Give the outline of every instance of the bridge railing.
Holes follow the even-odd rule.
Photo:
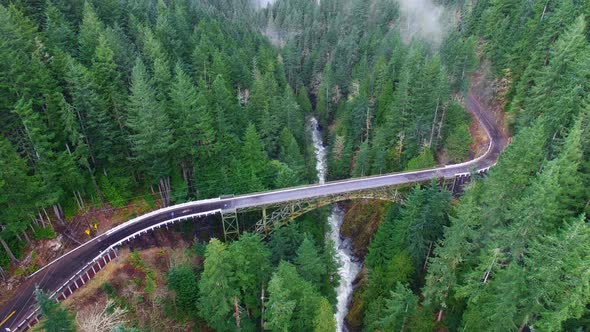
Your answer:
[[[106,249],[102,251],[94,258],[86,264],[66,281],[48,297],[56,300],[56,302],[60,302],[72,295],[74,291],[83,286],[112,260],[117,257],[117,248],[126,242],[129,242],[141,235],[159,228],[170,225],[182,220],[186,220],[215,214],[221,214],[221,209],[213,210],[179,217],[170,219],[151,226],[134,233],[112,244]],[[15,331],[27,331],[39,322],[41,316],[40,309],[37,307],[18,324]]]
[[[478,162],[487,157],[492,148],[493,141],[492,143],[491,140],[485,153],[478,157],[469,161],[463,163],[440,166],[422,168],[408,171],[400,171],[383,174],[351,178],[344,180],[329,181],[322,184],[317,183],[313,184],[304,184],[292,187],[282,189],[270,190],[232,196],[235,198],[245,198],[258,196],[272,193],[289,191],[308,188],[326,186],[354,182],[388,177],[398,175],[409,175],[428,171],[432,171],[436,172],[456,167],[461,167],[473,165],[474,166],[472,171],[475,173],[479,173],[487,171],[496,164],[494,163],[482,168],[476,167]],[[467,172],[463,173],[458,173],[453,176],[462,176],[469,175],[473,172]]]

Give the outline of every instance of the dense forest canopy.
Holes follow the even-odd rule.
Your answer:
[[[225,22],[220,16],[209,14],[216,9],[204,3],[151,1],[127,3],[116,1],[50,1],[32,2],[18,1],[0,6],[1,26],[1,88],[0,115],[2,119],[2,240],[18,251],[17,236],[26,229],[40,210],[53,208],[60,221],[86,205],[107,202],[116,207],[124,206],[128,200],[152,187],[158,188],[165,205],[190,199],[242,193],[295,185],[309,181],[304,113],[286,80],[282,63],[268,41],[243,24]]]
[[[506,81],[507,91],[497,103],[505,103],[507,123],[515,137],[487,178],[475,181],[458,202],[436,183],[410,189],[402,204],[391,204],[371,243],[365,262],[366,272],[355,296],[360,302],[348,320],[352,327],[368,331],[426,330],[507,331],[531,329],[549,331],[589,329],[590,266],[590,105],[590,5],[588,1],[454,0],[424,1],[382,0],[277,0],[271,3],[222,0],[0,0],[0,166],[0,267],[19,260],[30,230],[41,238],[49,210],[59,224],[67,225],[69,217],[91,205],[125,206],[131,199],[157,191],[162,205],[228,194],[247,193],[314,182],[315,176],[305,118],[318,116],[328,147],[329,179],[339,179],[429,167],[468,160],[473,139],[463,101],[471,86],[471,78],[482,63],[489,63],[493,75]],[[333,331],[333,310],[337,280],[334,254],[313,219],[277,230],[267,242],[250,233],[233,243],[194,244],[194,255],[205,258],[203,265],[179,264],[167,271],[167,286],[175,295],[176,319],[203,321],[214,330]],[[45,301],[47,313],[66,315]],[[259,303],[260,291],[266,291],[267,303]]]
[[[467,117],[454,93],[464,88],[462,81],[475,66],[474,41],[455,38],[461,49],[441,56],[427,41],[410,43],[391,25],[399,16],[394,3],[334,2],[280,1],[257,12],[247,1],[177,1],[9,1],[0,7],[2,18],[2,98],[0,105],[2,140],[3,186],[10,189],[2,191],[3,218],[2,242],[8,254],[2,254],[3,265],[15,260],[22,246],[21,235],[29,226],[53,212],[61,224],[78,210],[106,203],[122,208],[130,199],[156,188],[164,205],[196,199],[286,187],[315,180],[304,117],[317,113],[324,127],[333,126],[329,133],[331,179],[343,178],[435,165],[434,153],[443,149],[449,162],[467,158],[470,140]],[[257,31],[275,28],[289,36],[279,51]]]

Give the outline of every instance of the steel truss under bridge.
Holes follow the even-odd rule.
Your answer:
[[[398,189],[407,188],[412,185],[405,184],[400,186],[400,185],[348,192],[335,195],[321,196],[310,198],[284,202],[236,210],[224,210],[222,214],[223,230],[226,241],[238,240],[240,233],[239,224],[237,214],[247,212],[262,210],[262,218],[255,224],[255,232],[259,233],[262,237],[267,237],[272,231],[285,225],[304,214],[316,209],[342,201],[350,200],[365,199],[383,200],[394,202],[400,202],[403,198]],[[451,179],[438,179],[439,184],[445,187],[453,193],[461,190],[464,185],[470,181],[472,174],[467,173],[459,175]]]
[[[323,196],[307,199],[298,200],[272,205],[262,206],[262,219],[257,222],[255,230],[264,237],[268,236],[273,230],[285,225],[294,219],[304,214],[316,209],[342,201],[360,199],[370,199],[385,200],[395,202],[401,201],[402,197],[399,193],[397,188],[386,187],[368,190],[356,191],[335,195]],[[266,213],[268,209],[274,209],[270,214]]]

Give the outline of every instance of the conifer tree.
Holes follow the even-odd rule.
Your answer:
[[[83,15],[83,19],[80,27],[78,39],[79,47],[79,52],[81,60],[84,64],[90,64],[95,51],[98,45],[101,32],[104,30],[104,26],[100,19],[97,15],[91,2],[87,1],[84,4]]]
[[[115,134],[112,125],[114,124],[107,113],[107,106],[98,94],[90,72],[85,67],[74,60],[70,60],[69,69],[66,78],[72,99],[71,105],[76,113],[83,133],[90,151],[90,156],[95,167],[104,169],[108,167],[108,162],[113,158],[114,152],[112,139]]]
[[[233,296],[238,294],[238,290],[233,288],[231,281],[233,277],[230,256],[227,246],[216,239],[212,239],[207,246],[205,254],[204,270],[199,283],[199,313],[201,317],[207,321],[210,327],[216,330],[221,331],[229,330],[232,323],[230,319],[233,308]]]
[[[266,306],[265,317],[266,322],[265,327],[273,331],[282,332],[286,332],[290,330],[292,316],[296,306],[296,302],[290,299],[291,294],[285,284],[285,282],[279,275],[273,275],[272,279],[270,280],[268,289],[271,295]]]
[[[314,319],[314,332],[332,331],[336,330],[336,323],[333,312],[332,307],[326,298],[322,298],[319,303],[319,307],[317,311],[316,317]]]
[[[198,93],[187,74],[183,70],[179,62],[175,68],[175,76],[170,89],[170,117],[174,135],[174,139],[179,142],[174,151],[179,160],[184,180],[188,182],[192,180],[193,162],[197,155],[198,142],[209,139],[201,136],[198,129],[201,120],[200,117],[203,116]]]
[[[36,198],[39,194],[38,188],[39,184],[36,176],[27,174],[27,169],[25,161],[18,155],[11,144],[1,136],[0,139],[0,206],[2,209],[0,215],[3,222],[3,226],[0,232],[0,242],[10,258],[14,263],[19,261],[8,245],[6,241],[15,237],[15,235],[23,231],[27,228],[30,218],[30,214],[34,211]]]
[[[48,44],[64,51],[68,51],[71,49],[75,48],[77,40],[73,28],[67,20],[65,16],[53,2],[48,0],[45,6],[45,21],[44,30],[47,36],[47,40]]]
[[[72,332],[76,331],[73,319],[70,313],[49,297],[38,288],[35,292],[36,300],[39,305],[41,313],[44,317],[41,323],[40,327],[47,332]]]
[[[248,185],[244,188],[243,192],[256,192],[268,187],[266,177],[268,173],[268,159],[264,151],[262,143],[256,131],[256,127],[251,123],[247,128],[245,133],[241,150],[241,167],[244,171],[245,176],[249,179]]]
[[[390,291],[389,297],[385,301],[385,306],[381,310],[382,316],[374,323],[373,328],[377,330],[386,331],[403,331],[405,327],[417,310],[418,300],[417,296],[412,293],[412,291],[400,283],[397,283],[395,290]]]
[[[160,192],[166,205],[170,204],[170,184],[169,180],[170,166],[170,158],[169,153],[173,146],[168,115],[163,111],[162,106],[155,98],[149,76],[141,60],[137,59],[133,72],[131,86],[131,95],[129,101],[129,115],[126,123],[132,132],[129,138],[133,155],[132,160],[138,163],[140,170],[144,172],[149,181],[153,183],[159,182]]]
[[[304,239],[304,235],[301,233],[300,228],[297,223],[291,223],[286,226],[280,228],[273,232],[268,245],[271,252],[271,262],[276,265],[282,260],[289,262],[293,262],[296,257],[296,252]]]
[[[590,74],[590,60],[581,55],[588,52],[589,47],[585,40],[586,25],[584,17],[580,16],[554,44],[549,63],[543,70],[536,81],[539,82],[531,89],[531,93],[525,105],[525,113],[522,118],[525,123],[530,123],[543,111],[546,123],[545,128],[548,136],[553,136],[564,126],[570,125],[576,115],[581,111],[590,89],[587,78]]]
[[[279,139],[279,152],[278,159],[285,164],[298,175],[299,178],[302,178],[305,173],[305,161],[301,152],[300,147],[291,132],[288,128],[284,128],[281,132]]]
[[[270,252],[257,234],[244,233],[239,240],[230,244],[228,250],[232,258],[232,268],[235,272],[233,277],[233,281],[240,290],[240,298],[250,313],[253,318],[259,318],[261,314],[260,297],[262,290],[266,285],[270,271]]]
[[[590,255],[589,241],[590,231],[588,224],[582,216],[566,223],[565,227],[556,235],[542,237],[531,246],[529,257],[525,259],[525,263],[529,270],[527,277],[531,299],[527,304],[532,306],[532,311],[537,314],[529,317],[538,317],[532,325],[537,328],[547,330],[561,330],[563,322],[569,319],[578,318],[584,314],[590,298],[590,285],[588,276],[589,272],[587,268]]]
[[[93,57],[91,71],[95,85],[96,93],[101,97],[101,107],[104,108],[103,112],[108,114],[110,122],[116,123],[116,127],[120,130],[111,133],[118,154],[123,154],[127,151],[125,143],[122,136],[128,133],[124,130],[125,118],[125,98],[124,89],[118,67],[115,61],[115,54],[105,33],[99,35],[98,44]]]
[[[297,251],[297,256],[295,260],[295,264],[300,275],[306,280],[317,286],[320,284],[325,275],[325,270],[323,267],[322,261],[317,249],[312,239],[306,236]]]
[[[167,275],[167,287],[175,292],[175,297],[176,307],[182,312],[184,312],[190,315],[196,311],[198,298],[198,288],[197,277],[189,265],[179,265],[171,268]]]
[[[280,331],[291,330],[313,330],[314,320],[321,298],[314,288],[310,283],[299,276],[295,267],[289,263],[281,262],[277,270],[273,275],[269,284],[269,300],[265,314],[265,320],[272,323],[273,329]]]

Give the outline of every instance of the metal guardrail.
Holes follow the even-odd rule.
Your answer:
[[[74,291],[83,286],[112,260],[117,257],[117,248],[126,242],[129,242],[141,235],[159,228],[170,225],[182,220],[186,220],[221,213],[221,209],[217,209],[169,219],[134,233],[114,243],[86,264],[49,296],[50,298],[54,299],[58,302],[62,301],[72,295]],[[37,307],[18,324],[14,331],[27,331],[39,322],[41,316],[40,309]],[[113,257],[110,256],[113,252]],[[103,263],[101,265],[101,258]]]

